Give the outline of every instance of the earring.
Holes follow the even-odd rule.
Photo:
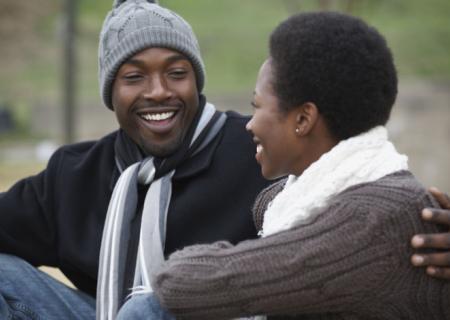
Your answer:
[[[296,128],[295,131],[298,135],[300,133],[300,129],[298,128]]]

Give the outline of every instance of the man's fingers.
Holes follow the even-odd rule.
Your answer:
[[[450,251],[444,252],[425,254],[415,254],[411,256],[411,260],[412,264],[419,267],[423,266],[427,267],[426,271],[428,275],[438,278],[446,279],[450,280]],[[429,191],[438,202],[443,209],[427,208],[422,211],[422,217],[425,221],[447,226],[450,226],[450,197],[436,188],[430,188]],[[446,249],[450,249],[450,232],[445,233],[423,234],[415,235],[411,240],[412,247],[417,248]]]
[[[433,277],[449,280],[450,280],[450,268],[441,268],[433,266],[429,266],[431,267],[427,267],[426,270],[427,274]]]
[[[439,203],[442,208],[446,209],[450,209],[450,197],[446,194],[442,192],[438,189],[434,187],[430,187],[432,188],[429,188],[429,191],[433,196]]]
[[[412,238],[411,243],[412,247],[417,248],[422,248],[445,249],[450,249],[450,233],[438,233],[436,234],[422,234],[416,235]]]
[[[433,208],[427,208],[422,210],[422,217],[424,220],[440,224],[442,224],[450,226],[450,210],[439,209]]]
[[[437,266],[437,267],[441,266],[448,267],[450,264],[450,253],[446,252],[446,253],[421,254],[416,254],[412,255],[411,260],[412,264],[416,266]]]

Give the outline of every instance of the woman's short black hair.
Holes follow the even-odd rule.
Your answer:
[[[272,32],[270,39],[270,53],[274,75],[273,85],[275,93],[280,100],[280,108],[287,110],[307,102],[315,103],[334,137],[340,140],[362,133],[378,125],[386,124],[397,94],[397,76],[392,56],[384,38],[374,29],[358,18],[335,12],[313,12],[294,15],[283,22]]]

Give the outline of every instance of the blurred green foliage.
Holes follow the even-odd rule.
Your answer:
[[[410,78],[421,78],[437,81],[450,81],[450,0],[225,0],[160,0],[160,4],[177,12],[190,22],[199,39],[200,45],[207,71],[206,94],[215,97],[245,95],[250,97],[259,66],[267,55],[267,41],[271,31],[277,24],[290,15],[300,11],[327,9],[345,11],[364,19],[384,34],[394,54],[401,81]],[[17,127],[15,132],[0,135],[0,155],[4,146],[13,145],[15,141],[43,139],[42,133],[36,134],[31,127],[36,105],[50,105],[55,111],[61,105],[63,70],[62,0],[0,0],[0,105],[7,105],[12,108]],[[99,34],[104,17],[111,8],[113,0],[77,0],[79,12],[76,46],[78,55],[77,72],[77,97],[78,105],[101,107],[97,81],[97,51]],[[0,156],[0,191],[4,190],[20,177],[34,173],[42,168],[43,164],[30,159],[31,162],[2,163]]]
[[[346,11],[363,18],[385,35],[393,51],[401,78],[414,77],[425,77],[431,79],[450,79],[450,0],[444,0],[262,0],[160,0],[160,4],[176,11],[191,23],[198,37],[207,69],[206,94],[220,96],[252,92],[258,68],[267,55],[267,40],[272,29],[282,20],[298,11],[319,10],[328,4],[328,9]],[[28,105],[34,103],[47,103],[59,105],[61,97],[62,62],[62,48],[61,21],[62,1],[52,0],[41,0],[47,4],[45,14],[41,13],[39,19],[30,21],[32,33],[29,37],[1,39],[4,47],[12,47],[13,54],[6,55],[0,48],[0,101],[8,101],[14,105]],[[104,18],[112,5],[113,0],[78,0],[79,11],[77,40],[78,60],[77,69],[78,85],[77,94],[80,104],[100,104],[97,81],[97,50],[99,33]],[[22,1],[22,11],[34,3]],[[23,23],[19,17],[11,22]],[[0,0],[0,4],[13,0]]]
[[[300,11],[322,10],[325,2],[327,9],[345,11],[362,18],[375,27],[386,37],[395,57],[400,77],[450,78],[450,1],[446,0],[330,0],[326,1],[314,0],[231,0],[222,1],[202,0],[160,0],[161,4],[179,13],[191,23],[198,37],[207,69],[207,79],[206,92],[215,95],[232,94],[238,92],[247,92],[252,89],[258,68],[267,55],[267,41],[271,31],[281,21],[290,15]],[[90,0],[82,0],[80,4],[80,44],[85,43],[83,60],[87,70],[96,70],[96,59],[92,60],[88,58],[96,55],[96,48],[99,30],[105,14],[111,7],[111,0],[96,0],[94,5]],[[96,79],[88,72],[81,74],[86,90],[90,90],[89,95],[97,94]]]

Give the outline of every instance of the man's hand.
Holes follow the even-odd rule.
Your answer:
[[[430,188],[429,191],[439,203],[443,209],[427,208],[422,211],[422,218],[426,221],[449,226],[449,232],[433,234],[420,234],[413,237],[410,244],[415,248],[447,249],[447,251],[440,250],[440,253],[422,254],[414,254],[411,258],[412,264],[416,266],[426,266],[426,272],[431,276],[450,280],[450,197],[444,193],[435,188]]]

